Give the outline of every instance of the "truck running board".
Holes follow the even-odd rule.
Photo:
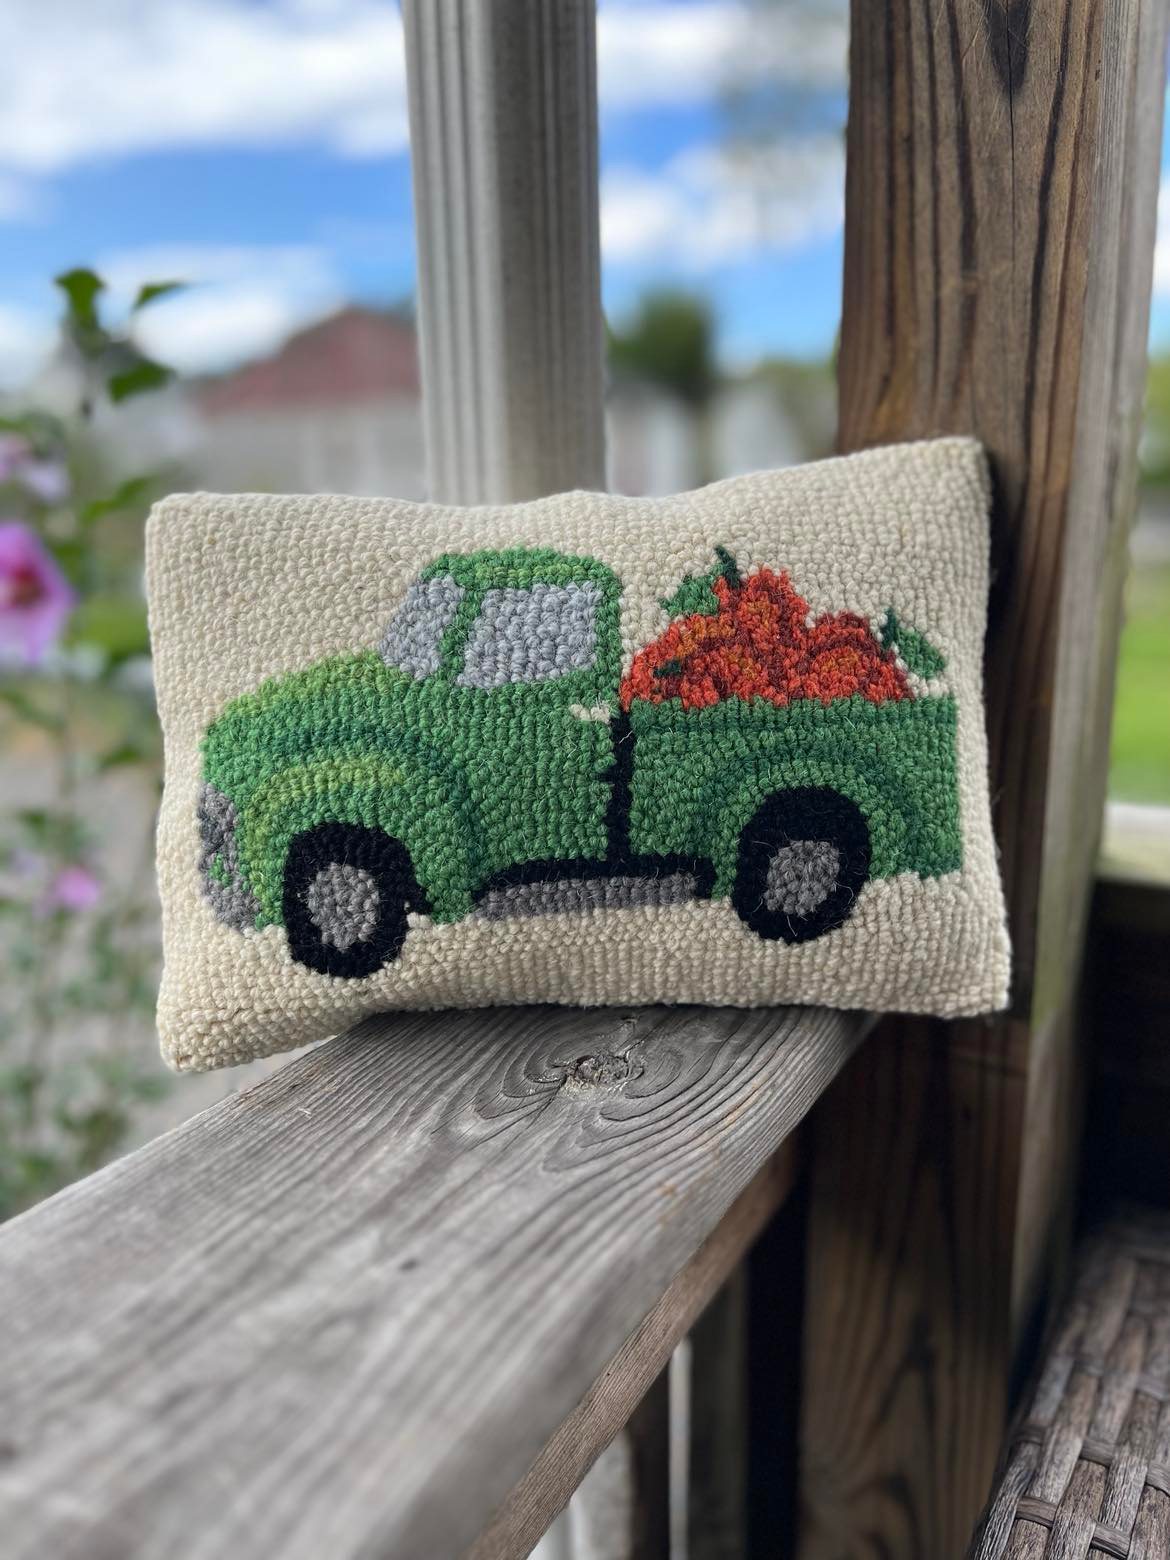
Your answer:
[[[567,877],[492,886],[481,896],[474,915],[493,920],[561,913],[681,904],[697,898],[709,897],[710,890],[693,868],[651,875],[637,873]]]

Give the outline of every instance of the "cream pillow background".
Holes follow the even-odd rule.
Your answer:
[[[147,582],[166,775],[157,842],[165,959],[157,1019],[164,1058],[178,1070],[199,1070],[240,1062],[332,1034],[374,1010],[546,1002],[592,1005],[664,1002],[754,1005],[794,1003],[955,1015],[989,1012],[1007,1002],[1009,951],[989,807],[981,668],[988,582],[988,478],[981,448],[971,440],[947,439],[881,449],[788,470],[742,477],[662,500],[577,492],[515,506],[459,508],[376,499],[258,495],[169,497],[155,507],[147,529]],[[787,571],[814,614],[852,611],[880,625],[890,608],[947,659],[943,682],[956,701],[962,869],[931,879],[908,873],[865,883],[850,917],[835,931],[801,944],[765,941],[742,923],[727,899],[433,925],[415,918],[399,958],[369,976],[346,980],[294,963],[281,926],[243,933],[218,921],[203,893],[198,866],[202,736],[231,699],[327,657],[378,648],[411,580],[440,554],[539,546],[609,564],[621,582],[622,669],[671,622],[662,604],[685,578],[710,571],[715,546],[729,550],[744,576],[761,567]]]

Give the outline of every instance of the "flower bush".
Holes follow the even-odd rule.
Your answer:
[[[117,407],[169,383],[170,372],[134,348],[133,316],[175,285],[166,282],[141,289],[124,330],[110,330],[98,311],[104,284],[91,270],[74,270],[57,279],[64,303],[58,379],[74,384],[73,405],[51,413],[33,406],[0,418],[0,741],[6,751],[0,799],[0,912],[5,950],[5,980],[0,985],[0,1219],[93,1169],[125,1145],[141,1107],[167,1086],[160,1070],[133,1050],[134,1029],[143,1032],[153,1007],[158,952],[150,866],[159,777],[159,743],[148,674],[146,621],[141,586],[141,530],[150,499],[174,480],[173,472],[117,472],[100,433]],[[118,814],[109,800],[119,783],[132,801]],[[112,844],[123,861],[114,871],[107,862]]]

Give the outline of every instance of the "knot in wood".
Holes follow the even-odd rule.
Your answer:
[[[644,1068],[627,1053],[606,1052],[581,1056],[566,1066],[566,1081],[590,1086],[619,1084],[640,1076]]]

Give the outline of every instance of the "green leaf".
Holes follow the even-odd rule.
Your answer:
[[[79,586],[83,584],[86,574],[86,566],[89,561],[89,553],[86,542],[79,536],[52,538],[48,541],[49,551],[73,584]]]
[[[144,284],[140,287],[132,305],[132,312],[136,312],[161,298],[185,289],[189,284],[178,280],[164,281]]]
[[[882,633],[882,644],[885,649],[893,648],[911,673],[925,679],[936,677],[945,670],[946,660],[922,634],[901,624],[891,608],[887,613]]]
[[[727,549],[718,545],[715,550],[719,563],[717,575],[725,579],[729,587],[737,590],[741,584],[741,577],[735,559]]]
[[[160,389],[173,378],[173,370],[142,356],[128,368],[111,375],[107,381],[107,389],[112,401],[117,404],[133,396]]]
[[[33,726],[46,731],[56,733],[64,730],[64,723],[60,717],[42,708],[22,689],[12,684],[0,687],[0,703],[6,706],[21,719]]]
[[[117,663],[137,655],[149,653],[149,637],[145,605],[134,597],[106,595],[92,597],[80,604],[73,614],[68,639],[70,644],[92,644],[104,651],[111,662]]]
[[[54,282],[66,295],[69,317],[77,327],[86,332],[100,329],[95,301],[106,285],[95,272],[87,268],[76,268],[58,275]]]
[[[124,480],[112,493],[88,503],[79,510],[79,520],[87,525],[109,514],[131,509],[146,501],[159,484],[159,477],[151,472]]]
[[[21,826],[36,838],[45,838],[57,822],[56,815],[45,808],[22,808],[15,814]]]
[[[104,773],[116,768],[124,767],[144,762],[150,755],[139,745],[132,742],[123,742],[100,756],[97,762],[98,773]]]
[[[722,546],[715,549],[718,562],[716,568],[701,576],[687,575],[673,594],[660,600],[660,604],[672,618],[697,614],[714,615],[719,611],[719,602],[714,590],[715,582],[722,577],[732,589],[739,588],[741,577],[733,556]]]
[[[713,576],[693,576],[687,575],[671,597],[662,598],[660,603],[672,618],[695,615],[715,615],[718,611],[718,601],[713,590]]]

